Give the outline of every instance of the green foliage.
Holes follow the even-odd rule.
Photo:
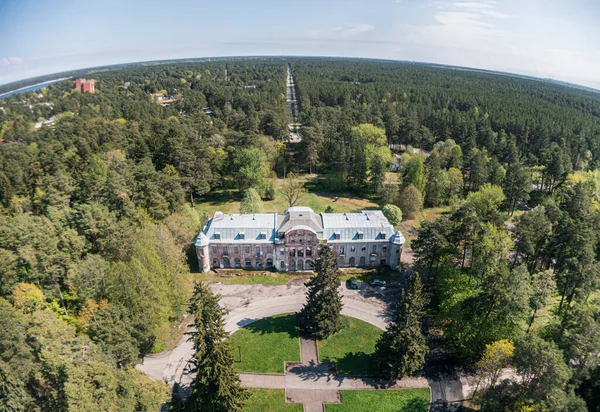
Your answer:
[[[399,207],[396,206],[391,204],[387,204],[383,206],[382,211],[385,216],[393,226],[397,226],[402,220],[402,212]]]
[[[425,357],[429,351],[426,341],[421,329],[421,320],[424,316],[427,300],[424,295],[419,273],[411,275],[408,286],[403,289],[401,298],[397,305],[395,317],[388,325],[387,329],[377,342],[376,349],[376,361],[378,369],[387,377],[391,379],[397,379],[407,375],[413,375],[421,371],[425,363]]]
[[[399,196],[399,206],[402,212],[404,217],[410,219],[415,218],[417,214],[423,206],[423,198],[421,193],[416,187],[412,185],[407,185],[401,192]]]
[[[193,367],[192,371],[195,375],[191,387],[191,393],[186,402],[185,411],[242,411],[249,392],[241,387],[239,379],[234,369],[232,349],[227,339],[228,335],[225,331],[223,318],[226,312],[218,304],[219,297],[214,295],[207,286],[202,283],[195,283],[193,296],[190,302],[189,313],[194,316],[194,322],[195,330],[189,334],[194,348]]]
[[[262,200],[258,192],[253,188],[249,188],[244,191],[244,195],[241,201],[240,206],[240,213],[245,214],[264,213],[264,208]]]
[[[319,257],[316,261],[315,268],[317,275],[311,278],[307,284],[307,301],[305,305],[298,315],[299,324],[301,333],[316,339],[324,339],[337,332],[341,329],[342,325],[340,312],[342,307],[341,296],[339,290],[340,279],[337,267],[337,257],[334,251],[328,245],[323,245],[319,251]]]

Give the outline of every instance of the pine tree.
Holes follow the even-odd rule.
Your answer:
[[[195,317],[195,331],[190,333],[195,352],[193,362],[194,366],[192,372],[195,376],[191,386],[191,394],[186,403],[186,411],[221,412],[242,411],[249,392],[241,387],[239,379],[234,369],[232,352],[227,339],[228,335],[224,328],[223,316],[225,312],[218,304],[218,297],[213,294],[207,286],[200,282],[195,284],[194,293],[190,304],[189,313]]]
[[[426,298],[423,294],[420,276],[415,273],[411,278],[407,287],[403,289],[401,298],[397,305],[395,317],[389,325],[376,344],[376,360],[379,369],[390,379],[396,379],[419,372],[424,366],[425,355],[429,352],[424,335],[422,334],[420,320],[425,315]]]
[[[325,245],[319,252],[319,258],[316,262],[316,268],[317,276],[313,277],[307,284],[308,289],[307,296],[307,302],[299,314],[299,324],[301,332],[316,339],[324,339],[340,330],[342,325],[340,312],[342,308],[341,295],[339,292],[340,280],[339,273],[337,267],[337,258],[336,254],[330,247]]]

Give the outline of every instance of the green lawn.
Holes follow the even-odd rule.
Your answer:
[[[284,273],[272,272],[267,272],[267,275],[263,276],[254,276],[250,274],[247,275],[243,274],[240,276],[233,276],[209,274],[198,274],[194,280],[200,280],[211,283],[218,282],[225,284],[246,284],[250,285],[252,284],[275,285],[285,284],[296,279],[306,279],[310,276],[309,274],[295,275]]]
[[[342,390],[341,393],[342,404],[325,404],[325,410],[329,412],[426,412],[429,410],[430,398],[430,392],[429,388],[418,389],[380,390]]]
[[[314,181],[315,177],[303,175],[299,178],[307,183],[309,190],[302,195],[297,205],[306,206],[310,207],[317,213],[324,212],[329,205],[338,213],[351,212],[357,212],[364,209],[379,209],[377,204],[368,199],[362,198],[350,193],[340,192],[329,192],[318,190],[310,190],[315,186]],[[224,213],[239,213],[241,195],[237,189],[226,189],[216,190],[198,200],[196,208],[201,214],[205,213],[212,217],[216,211],[220,211]],[[265,212],[270,213],[275,212],[282,213],[287,209],[289,205],[279,189],[283,185],[284,179],[275,179],[274,183],[276,191],[274,200],[263,202]]]
[[[297,327],[297,319],[295,314],[286,314],[262,319],[248,325],[234,333],[230,338],[236,368],[239,372],[272,373],[284,374],[284,361],[300,361],[299,337]],[[240,362],[238,345],[240,346],[242,358]]]
[[[248,399],[243,411],[250,412],[303,412],[303,404],[293,404],[285,403],[285,391],[282,389],[268,389],[250,388],[249,390],[251,394],[250,398]]]
[[[342,317],[345,325],[341,331],[325,340],[318,342],[319,358],[321,362],[335,362],[337,367],[337,372],[339,375],[362,376],[373,376],[377,374],[372,357],[375,349],[375,345],[379,337],[383,331],[367,323],[354,318],[346,317]]]
[[[401,278],[402,274],[398,271],[393,270],[387,267],[380,269],[372,269],[350,268],[344,270],[340,277],[341,280],[345,282],[354,276],[359,282],[365,283],[369,283],[371,280],[376,279],[383,280],[387,282]]]

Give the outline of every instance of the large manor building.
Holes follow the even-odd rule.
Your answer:
[[[312,270],[321,245],[328,244],[338,255],[338,267],[375,267],[386,265],[394,269],[399,265],[404,238],[400,231],[396,231],[380,210],[364,210],[359,213],[315,213],[310,207],[291,207],[282,215],[275,213],[247,214],[224,214],[217,211],[194,241],[200,268],[205,272],[211,269],[235,268],[259,270],[275,268],[280,271],[297,271]]]

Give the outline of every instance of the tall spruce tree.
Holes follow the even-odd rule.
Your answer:
[[[422,286],[419,274],[415,273],[410,279],[408,286],[403,289],[401,298],[397,305],[395,317],[381,336],[376,345],[376,360],[378,368],[390,379],[396,379],[419,372],[424,367],[425,356],[428,352],[426,341],[421,329],[420,319],[424,316],[427,300],[423,293]]]
[[[342,325],[340,312],[342,308],[341,295],[339,292],[340,280],[339,273],[337,267],[337,258],[336,254],[330,247],[325,245],[319,252],[319,258],[316,262],[316,266],[317,276],[313,277],[307,284],[308,289],[307,296],[307,302],[299,314],[299,324],[301,332],[305,335],[318,339],[324,339],[340,330]]]
[[[193,360],[193,372],[195,376],[191,386],[191,394],[186,403],[185,411],[221,412],[242,411],[249,392],[241,387],[239,379],[234,369],[232,351],[227,339],[228,334],[224,329],[223,317],[226,312],[218,305],[218,297],[213,294],[207,286],[200,282],[195,284],[194,292],[190,304],[189,313],[195,317],[194,325],[196,330],[190,333],[195,352]]]

